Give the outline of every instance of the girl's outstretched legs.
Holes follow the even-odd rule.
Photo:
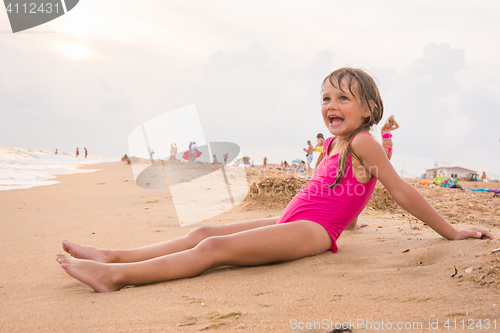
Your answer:
[[[138,285],[196,276],[212,268],[223,266],[252,266],[297,259],[321,253],[329,249],[332,244],[332,240],[324,228],[315,222],[305,221],[298,221],[281,224],[264,226],[223,236],[208,237],[191,249],[140,262],[118,264],[116,263],[109,264],[88,260],[76,259],[63,254],[58,256],[57,260],[65,271],[75,278],[87,284],[98,292],[116,291],[128,285]]]
[[[102,249],[75,244],[67,241],[63,241],[63,250],[75,258],[82,259],[86,259],[104,263],[119,263],[138,262],[190,249],[194,247],[207,238],[213,236],[222,236],[256,228],[271,225],[276,223],[277,218],[268,218],[218,226],[210,226],[198,227],[185,236],[175,239],[135,249],[117,250]]]

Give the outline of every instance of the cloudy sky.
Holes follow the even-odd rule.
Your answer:
[[[234,142],[259,165],[265,155],[272,163],[305,157],[302,148],[320,132],[327,134],[320,113],[320,83],[329,72],[344,65],[366,69],[377,78],[385,105],[385,118],[393,113],[401,127],[394,134],[393,166],[417,177],[438,161],[500,176],[500,46],[498,41],[500,1],[397,1],[393,0],[339,1],[217,1],[174,1],[82,0],[72,11],[53,21],[21,33],[12,34],[6,11],[0,9],[0,145],[66,151],[86,146],[91,154],[119,157],[128,151],[128,136],[136,128],[149,119],[186,106],[195,105],[207,140]],[[374,132],[379,137],[380,126]]]

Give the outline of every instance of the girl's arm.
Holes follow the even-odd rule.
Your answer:
[[[471,237],[478,238],[484,236],[493,239],[492,234],[485,230],[475,227],[461,230],[457,230],[442,217],[413,186],[401,179],[389,161],[384,150],[381,146],[374,138],[367,134],[361,133],[352,142],[352,148],[361,160],[364,167],[374,176],[379,179],[389,192],[396,202],[410,213],[419,219],[445,238],[450,240],[455,239],[463,239]]]

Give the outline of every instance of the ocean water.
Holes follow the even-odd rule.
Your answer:
[[[81,154],[77,159],[74,153],[59,152],[57,155],[52,151],[24,148],[0,146],[0,191],[27,189],[34,187],[52,185],[60,182],[53,180],[55,175],[92,172],[98,170],[78,169],[81,165],[98,163],[119,161],[119,158],[110,158],[90,155],[85,159]]]

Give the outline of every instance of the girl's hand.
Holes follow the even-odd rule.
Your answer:
[[[489,232],[486,230],[475,227],[470,227],[472,228],[465,229],[461,229],[457,230],[453,238],[455,240],[460,240],[468,238],[485,238],[494,239],[493,235]]]
[[[360,228],[368,226],[368,224],[363,222],[358,222],[354,225],[352,225],[352,224],[345,228],[347,229],[344,230],[353,230],[360,229]]]
[[[494,239],[493,235],[485,230],[473,227],[468,229],[457,230],[450,224],[433,208],[416,188],[402,180],[388,159],[384,150],[380,144],[376,142],[374,138],[365,133],[361,133],[352,140],[351,147],[361,161],[366,170],[383,184],[397,203],[417,218],[426,224],[443,237],[450,240],[456,239],[475,238],[485,238]]]

